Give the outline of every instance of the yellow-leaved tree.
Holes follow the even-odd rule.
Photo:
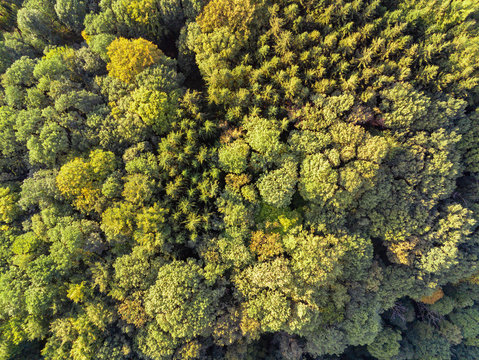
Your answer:
[[[56,178],[56,183],[59,190],[66,198],[71,199],[78,210],[88,213],[94,211],[100,211],[103,200],[101,192],[101,187],[106,178],[116,169],[116,163],[114,153],[97,149],[91,152],[88,159],[76,158],[65,164],[61,168]]]
[[[200,25],[202,32],[211,32],[221,27],[227,27],[231,29],[233,33],[240,34],[247,38],[251,29],[248,27],[253,19],[253,15],[256,8],[255,4],[249,0],[234,0],[230,1],[218,0],[212,0],[207,4],[198,18],[196,22]]]
[[[116,39],[108,46],[107,53],[110,61],[107,65],[107,68],[111,77],[117,78],[125,82],[130,82],[141,72],[148,67],[158,62],[163,54],[161,50],[156,45],[149,41],[141,38],[131,40],[121,37]]]

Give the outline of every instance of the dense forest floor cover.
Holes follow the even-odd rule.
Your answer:
[[[289,360],[377,359],[382,360],[478,360],[479,352],[479,1],[469,0],[0,0],[0,360],[166,360],[170,359]]]

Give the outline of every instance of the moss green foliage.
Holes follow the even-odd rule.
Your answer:
[[[0,0],[0,360],[34,359],[55,360],[304,359],[453,360],[479,360],[479,2],[471,0]]]

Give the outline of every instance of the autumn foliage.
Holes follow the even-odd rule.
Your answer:
[[[471,360],[479,358],[479,1],[473,0],[0,0],[0,360],[334,360]]]
[[[137,39],[129,40],[121,37],[114,40],[108,47],[108,56],[110,61],[107,65],[107,70],[109,71],[109,75],[128,83],[132,81],[135,77],[146,68],[158,62],[162,54],[156,45],[144,39]]]

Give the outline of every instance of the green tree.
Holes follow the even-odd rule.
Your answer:
[[[386,328],[378,334],[374,342],[368,345],[368,350],[371,355],[378,359],[390,359],[397,355],[399,352],[401,336],[400,333],[396,332],[392,329]]]
[[[257,186],[261,196],[266,203],[275,207],[285,207],[290,204],[292,197],[295,192],[295,188],[297,181],[297,165],[291,161],[286,161],[284,165],[278,169],[268,172],[261,176],[257,183]]]
[[[197,336],[210,334],[215,319],[218,302],[223,292],[221,288],[213,288],[208,286],[202,274],[201,268],[193,261],[185,262],[175,261],[161,267],[158,272],[158,278],[154,286],[149,289],[145,303],[147,313],[154,318],[158,327],[176,339],[191,339]]]
[[[57,15],[59,20],[68,27],[68,28],[77,32],[81,31],[83,26],[83,21],[87,11],[88,0],[57,0],[55,4],[55,11]]]
[[[246,170],[247,163],[247,159],[249,152],[249,147],[243,140],[237,140],[232,143],[223,145],[218,152],[218,157],[219,163],[221,167],[224,171],[230,172],[238,174]]]

